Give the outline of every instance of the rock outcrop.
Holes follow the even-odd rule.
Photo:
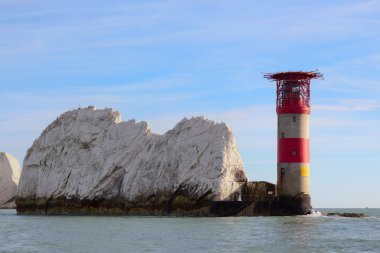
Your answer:
[[[183,119],[171,130],[162,135],[152,133],[145,121],[137,123],[133,120],[122,122],[119,113],[111,109],[97,110],[93,107],[65,112],[46,128],[28,151],[25,158],[16,201],[18,213],[45,213],[110,214],[174,214],[207,215],[210,200],[230,200],[239,198],[241,185],[247,180],[232,132],[225,123],[215,123],[202,117]]]
[[[17,188],[19,181],[21,170],[19,163],[17,159],[11,155],[0,151],[0,208],[15,208],[15,199],[17,192]]]
[[[351,218],[362,218],[369,217],[363,213],[327,213],[326,216],[335,216]]]

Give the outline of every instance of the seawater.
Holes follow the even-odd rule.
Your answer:
[[[114,217],[84,216],[28,216],[16,215],[15,210],[0,210],[0,252],[107,252],[195,252],[316,252],[380,252],[380,209],[317,209],[323,212],[359,212],[368,214],[369,218],[349,218],[318,216],[320,215],[289,217],[244,217],[210,218],[148,217],[138,217],[122,216]]]

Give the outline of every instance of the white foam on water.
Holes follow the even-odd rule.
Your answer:
[[[316,210],[311,210],[311,213],[303,216],[307,217],[319,217],[323,216],[322,213]]]

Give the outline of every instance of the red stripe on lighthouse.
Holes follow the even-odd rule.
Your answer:
[[[278,139],[278,163],[309,163],[309,139],[301,138],[282,138]]]
[[[305,114],[309,115],[310,113],[310,107],[304,106],[292,105],[294,106],[290,106],[278,107],[276,109],[277,114]]]

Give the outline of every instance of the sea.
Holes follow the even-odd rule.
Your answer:
[[[33,216],[17,215],[15,210],[0,210],[0,252],[85,252],[94,253],[129,252],[133,253],[144,252],[189,252],[193,253],[202,252],[309,252],[380,252],[380,209],[318,209],[321,213],[317,212],[308,216],[278,217],[233,217],[211,218],[171,217],[98,216]],[[363,218],[351,218],[324,216],[328,212],[347,212],[364,213],[369,217]]]

